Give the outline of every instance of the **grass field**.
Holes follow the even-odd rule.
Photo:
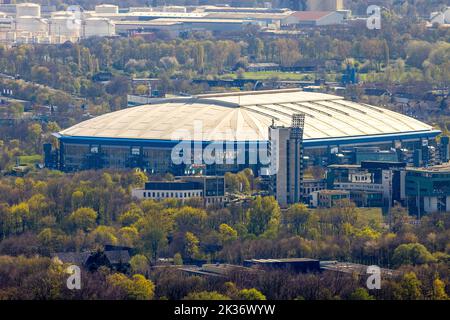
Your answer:
[[[381,224],[383,221],[382,209],[380,208],[356,208],[357,212],[361,215],[358,216],[363,219],[365,223],[368,223],[369,221],[373,221],[377,222]]]
[[[280,80],[298,80],[296,81],[303,80],[310,81],[314,80],[314,75],[310,74],[306,74],[289,72],[278,72],[268,71],[266,72],[244,72],[242,75],[244,79],[267,80],[276,78]],[[237,73],[229,73],[221,76],[222,79],[237,79]]]
[[[34,165],[34,164],[39,162],[42,161],[42,156],[40,155],[33,155],[29,156],[19,156],[19,160],[21,165]]]

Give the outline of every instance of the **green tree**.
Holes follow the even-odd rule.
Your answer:
[[[409,272],[404,275],[401,281],[399,286],[394,293],[397,299],[404,300],[420,300],[422,297],[422,293],[421,288],[422,284],[420,280],[419,280],[414,272]]]
[[[145,183],[146,182],[148,181],[148,177],[147,176],[144,172],[140,171],[135,171],[133,174],[133,186],[139,187],[143,187]]]
[[[435,261],[435,259],[431,253],[426,249],[426,247],[419,243],[410,243],[406,244],[403,244],[399,246],[394,250],[393,259],[394,264],[398,266],[403,265],[417,265],[429,263]]]
[[[128,227],[123,227],[118,230],[118,234],[120,241],[121,245],[132,247],[134,247],[136,242],[139,238],[139,234],[137,228],[133,226],[126,226]]]
[[[136,274],[146,274],[149,270],[149,262],[146,256],[139,254],[137,254],[132,257],[130,261],[130,264],[132,272]]]
[[[72,193],[72,210],[77,210],[77,209],[82,207],[83,199],[84,197],[84,193],[81,191],[77,190]]]
[[[202,291],[200,292],[193,292],[188,294],[184,299],[185,300],[230,300],[230,298],[226,296],[215,291],[210,292],[206,291]]]
[[[28,204],[24,202],[18,204],[11,207],[11,210],[12,218],[15,223],[15,231],[18,232],[22,232],[26,230],[26,226],[31,224],[31,220],[30,210]]]
[[[199,249],[198,244],[199,246],[199,240],[194,234],[190,232],[186,232],[185,235],[185,252],[186,256],[191,258],[193,259],[198,258],[199,254]]]
[[[250,289],[244,289],[239,291],[237,296],[239,300],[249,300],[247,301],[256,300],[266,300],[266,298],[264,294],[263,294],[258,290],[254,288]]]
[[[224,223],[219,226],[219,231],[221,242],[224,243],[236,240],[238,235],[236,230],[235,230],[227,224]]]
[[[140,246],[149,257],[151,257],[155,262],[157,258],[161,249],[167,245],[167,238],[170,227],[161,217],[159,214],[145,216],[136,223],[139,231]]]
[[[41,125],[37,123],[32,123],[34,124],[30,124],[28,128],[28,134],[30,139],[33,143],[34,147],[34,149],[37,153],[40,150],[42,134],[43,132],[42,127]]]
[[[177,227],[178,232],[186,232],[188,231],[196,233],[199,233],[204,229],[207,218],[206,210],[196,208],[186,207],[182,207],[182,208],[175,210],[175,220]]]
[[[355,291],[350,294],[349,299],[352,300],[375,300],[375,298],[371,295],[368,292],[365,288],[357,288]]]
[[[286,221],[289,231],[297,235],[299,235],[304,231],[308,221],[309,217],[309,211],[305,204],[293,204],[288,210],[286,216]]]
[[[274,197],[263,197],[258,196],[253,202],[247,214],[248,216],[248,228],[247,226],[249,232],[258,236],[264,233],[270,229],[273,231],[278,227],[280,220],[280,209],[278,203]]]
[[[440,279],[438,275],[436,275],[434,281],[433,279],[433,283],[432,290],[433,288],[432,299],[435,300],[448,300],[449,298],[445,290],[446,286],[444,282]]]
[[[91,208],[83,207],[76,210],[69,215],[68,220],[68,221],[74,231],[76,229],[81,229],[85,231],[88,231],[94,228],[96,224],[97,214],[98,213]]]
[[[173,261],[174,265],[178,265],[179,266],[183,265],[183,261],[182,256],[180,253],[176,253],[174,256]]]
[[[432,46],[429,42],[423,41],[412,40],[407,44],[406,48],[407,60],[406,62],[410,65],[417,68],[422,68],[423,63],[427,60],[432,50]]]
[[[132,204],[131,208],[127,211],[119,216],[118,221],[124,226],[130,226],[138,221],[143,215],[143,211],[137,206],[133,204]]]
[[[117,245],[118,243],[118,239],[115,234],[116,233],[114,227],[103,225],[101,225],[96,228],[89,234],[89,238],[93,243],[101,245]]]
[[[126,276],[125,274],[116,273],[108,276],[107,280],[110,285],[120,288],[126,295],[128,300],[149,300],[153,299],[155,287],[152,281],[146,279],[143,275],[137,274],[133,275],[131,279]]]

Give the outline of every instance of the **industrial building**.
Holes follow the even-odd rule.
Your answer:
[[[176,6],[120,8],[116,5],[106,4],[96,5],[94,10],[84,10],[80,7],[70,6],[67,11],[56,11],[55,6],[42,6],[38,4],[28,3],[0,5],[0,40],[9,43],[63,43],[67,41],[75,42],[81,39],[95,36],[108,37],[117,35],[128,36],[143,33],[168,32],[168,36],[177,37],[193,31],[207,31],[217,33],[224,33],[245,31],[249,26],[256,26],[265,30],[279,30],[285,28],[291,28],[314,27],[341,24],[350,16],[350,11],[343,10],[341,0],[311,1],[296,1],[306,4],[301,6],[292,1],[286,4],[290,8],[254,8],[219,6]]]
[[[320,261],[316,259],[302,258],[286,258],[284,259],[252,259],[244,261],[243,266],[248,268],[276,270],[281,270],[293,272],[297,273],[320,272]]]
[[[270,271],[275,271],[279,270],[298,274],[331,272],[342,275],[346,274],[358,277],[367,277],[369,268],[368,265],[359,264],[347,262],[331,261],[321,261],[316,259],[304,258],[282,258],[278,259],[257,259],[245,260],[243,265],[235,265],[218,263],[214,264],[204,264],[200,266],[194,265],[184,265],[178,269],[191,275],[206,277],[222,278],[227,279],[234,273],[239,272],[250,275],[254,275]],[[380,268],[380,272],[383,279],[401,276],[401,271],[390,269]]]
[[[63,43],[67,41],[75,42],[83,38],[94,36],[111,36],[115,35],[115,25],[110,19],[98,17],[92,17],[81,10],[55,11],[55,8],[45,7],[44,15],[42,12],[43,7],[38,4],[30,3],[20,3],[22,4],[12,5],[14,9],[7,12],[1,12],[4,8],[0,8],[0,41],[8,43]],[[99,6],[97,9],[105,14],[110,11],[101,8],[109,8],[109,6]]]
[[[282,21],[283,25],[291,26],[304,27],[316,27],[321,26],[336,25],[344,23],[345,19],[345,14],[340,12],[334,11],[295,11],[288,17]]]

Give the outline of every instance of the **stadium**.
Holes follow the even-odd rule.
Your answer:
[[[323,163],[330,153],[345,147],[364,146],[377,146],[388,149],[396,145],[413,149],[418,148],[426,141],[433,140],[441,132],[413,118],[383,108],[350,101],[338,96],[301,91],[297,89],[258,91],[217,94],[208,94],[189,97],[166,99],[157,99],[151,104],[133,107],[99,116],[83,122],[55,134],[60,141],[57,159],[58,168],[65,171],[106,168],[140,168],[155,173],[170,172],[181,175],[186,172],[186,165],[176,165],[171,160],[172,149],[182,141],[191,141],[192,145],[200,143],[203,148],[214,142],[235,145],[237,151],[232,153],[224,152],[223,157],[236,159],[241,156],[248,160],[255,149],[250,146],[268,146],[268,128],[272,125],[289,127],[294,113],[305,113],[304,143],[305,155],[315,164]],[[221,174],[229,171],[233,172],[249,167],[258,170],[258,165],[226,161],[222,164],[209,164],[205,166],[208,174]]]

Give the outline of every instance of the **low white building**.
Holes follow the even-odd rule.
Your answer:
[[[448,8],[444,11],[435,12],[431,13],[430,18],[430,23],[433,24],[440,24],[438,25],[450,24],[450,7],[446,7]]]
[[[37,17],[41,17],[41,7],[39,4],[31,3],[22,3],[16,5],[16,17],[23,17],[28,16]]]
[[[308,26],[312,27],[332,25],[336,25],[344,23],[345,14],[340,12],[334,11],[296,11],[281,21],[282,25],[291,26]]]
[[[34,33],[47,33],[48,31],[48,21],[39,17],[31,16],[22,16],[17,18],[16,17],[15,26],[15,30],[20,32],[21,31],[29,32]]]
[[[94,36],[107,37],[115,35],[115,25],[110,19],[104,18],[86,18],[83,23],[83,30],[82,35],[86,38]]]
[[[49,27],[50,32],[49,36],[56,37],[60,37],[72,41],[76,41],[80,38],[81,32],[81,21],[71,14],[63,15],[51,17],[49,21],[50,29]]]
[[[173,199],[171,198],[183,200],[194,198],[201,198],[204,196],[203,192],[203,188],[201,184],[194,183],[181,181],[172,182],[163,182],[150,182],[146,183],[144,189],[132,189],[132,196],[141,199],[151,199],[156,200]]]
[[[119,12],[119,8],[117,5],[105,4],[95,5],[95,13],[102,14],[118,14]]]
[[[132,189],[132,196],[139,199],[147,199],[156,200],[175,199],[183,202],[188,199],[199,198],[203,199],[205,206],[212,205],[224,205],[226,201],[225,190],[225,184],[224,177],[217,177],[197,176],[187,177],[173,181],[146,182],[143,189]]]

